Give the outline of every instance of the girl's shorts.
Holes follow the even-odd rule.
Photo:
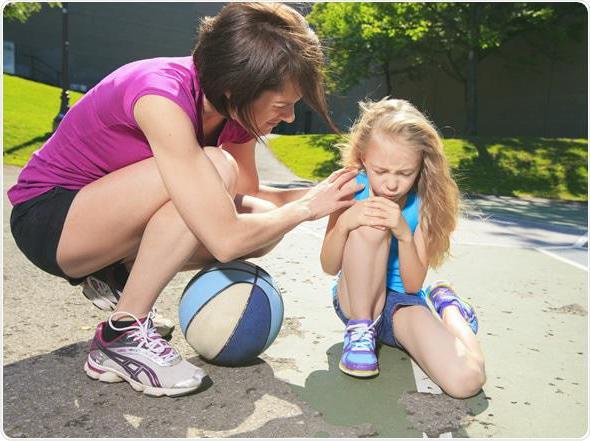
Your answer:
[[[81,284],[84,278],[71,278],[64,273],[57,263],[57,249],[67,214],[74,198],[79,190],[68,190],[61,187],[54,187],[53,189],[13,207],[10,220],[11,231],[18,247],[31,262],[41,269],[51,274],[64,278],[74,285]]]
[[[395,338],[393,327],[393,314],[399,307],[417,305],[421,305],[428,308],[422,290],[417,294],[411,294],[401,293],[393,290],[387,289],[386,294],[386,299],[384,307],[381,313],[381,317],[376,326],[377,330],[377,340],[382,343],[390,346],[402,348],[401,344]],[[333,305],[336,313],[343,323],[346,325],[349,319],[346,317],[339,304],[337,293],[337,289],[338,283],[335,283],[332,289]]]

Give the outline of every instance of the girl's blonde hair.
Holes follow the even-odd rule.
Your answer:
[[[400,138],[411,145],[422,154],[422,166],[414,185],[421,200],[420,215],[420,222],[426,235],[426,246],[430,265],[437,268],[448,255],[450,246],[450,235],[456,227],[459,211],[460,197],[458,188],[450,173],[449,165],[445,156],[441,137],[432,123],[408,101],[386,98],[376,102],[368,101],[360,102],[361,114],[352,127],[346,141],[337,145],[342,153],[342,166],[363,168],[362,157],[371,135],[378,130],[380,135],[392,138]]]

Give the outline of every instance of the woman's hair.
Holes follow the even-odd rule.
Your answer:
[[[420,222],[426,234],[427,241],[426,245],[430,266],[438,267],[449,253],[450,243],[450,236],[456,226],[459,211],[460,197],[458,188],[450,173],[449,166],[443,150],[443,142],[434,125],[408,101],[397,99],[385,98],[377,102],[360,102],[361,114],[352,127],[346,141],[338,145],[342,153],[342,165],[362,169],[362,157],[371,136],[377,132],[379,136],[401,139],[415,148],[422,156],[422,165],[414,185],[421,200],[420,215]]]
[[[229,119],[231,110],[235,112],[247,130],[257,137],[261,135],[254,121],[251,105],[265,90],[279,91],[289,79],[302,95],[303,101],[321,115],[333,130],[338,131],[328,114],[324,88],[324,57],[319,40],[301,14],[288,6],[278,3],[228,3],[216,17],[206,17],[201,23],[193,53],[193,59],[198,71],[200,84],[207,98],[219,113]]]

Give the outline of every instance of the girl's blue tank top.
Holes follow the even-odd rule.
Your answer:
[[[398,240],[392,235],[390,250],[387,266],[387,275],[386,286],[390,289],[402,293],[406,292],[404,288],[400,273],[399,264]],[[413,235],[419,222],[420,198],[414,190],[408,193],[405,205],[402,211],[402,215],[409,227]],[[370,195],[370,186],[368,178],[365,171],[361,170],[356,177],[357,183],[364,184],[364,189],[356,193],[354,197],[357,201],[367,199]]]

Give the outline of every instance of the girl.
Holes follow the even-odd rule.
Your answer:
[[[197,390],[205,373],[185,360],[154,328],[152,308],[163,288],[179,271],[199,268],[216,260],[225,262],[240,257],[260,256],[270,251],[286,233],[305,220],[317,219],[353,203],[350,198],[357,185],[342,188],[357,172],[342,169],[311,189],[276,190],[259,185],[254,156],[255,141],[282,121],[294,121],[294,105],[301,97],[333,126],[327,114],[322,74],[323,56],[318,39],[299,13],[282,4],[252,4],[230,3],[215,17],[204,20],[192,56],[143,60],[125,65],[103,79],[69,111],[52,137],[35,153],[8,194],[12,204],[11,229],[18,247],[37,267],[76,284],[85,281],[85,294],[99,306],[116,308],[108,320],[98,324],[84,371],[92,378],[107,382],[126,381],[145,394],[175,396]]]
[[[427,289],[424,296],[419,296],[429,266],[439,266],[448,253],[451,233],[458,222],[459,190],[450,175],[441,139],[433,125],[406,100],[385,99],[378,102],[361,103],[361,116],[352,128],[347,142],[341,145],[344,165],[361,169],[355,180],[366,185],[363,191],[355,195],[355,206],[333,212],[330,216],[321,253],[321,261],[324,272],[340,276],[333,290],[333,303],[338,315],[346,325],[340,369],[351,376],[366,377],[378,374],[378,363],[375,351],[376,341],[405,349],[446,393],[455,397],[467,397],[477,393],[485,382],[484,357],[476,337],[477,321],[472,307],[455,293],[451,286],[443,282],[437,282]],[[424,297],[428,297],[441,320],[430,312]]]

